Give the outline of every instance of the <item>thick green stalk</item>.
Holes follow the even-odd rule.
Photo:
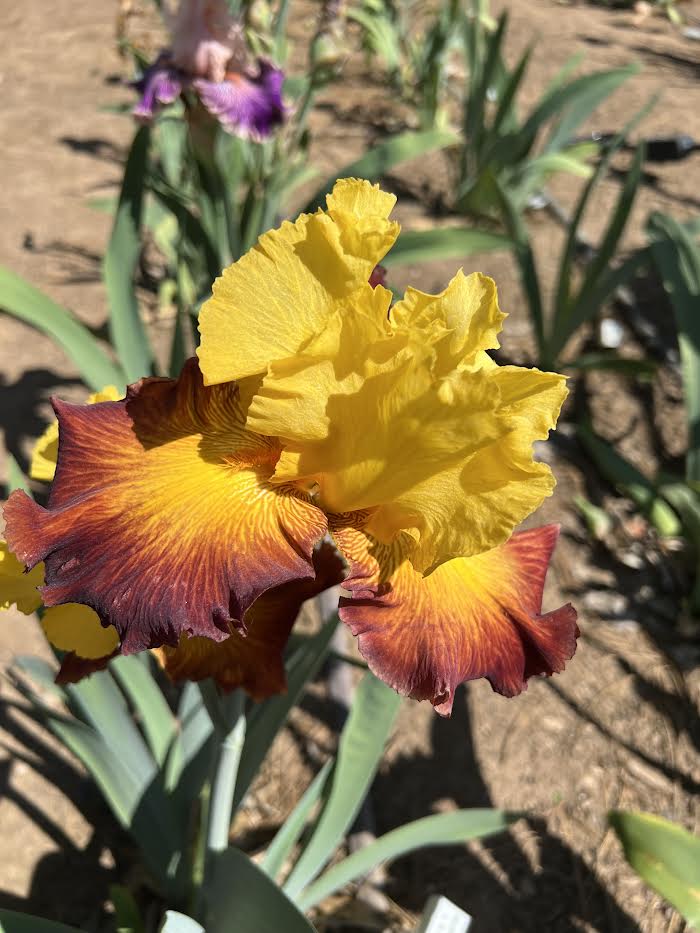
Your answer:
[[[229,732],[221,739],[215,763],[209,805],[209,820],[207,832],[207,850],[211,853],[221,852],[227,848],[233,808],[233,801],[238,769],[245,738],[246,722],[244,711],[244,695],[240,690],[232,698],[231,715],[227,717],[230,727]]]

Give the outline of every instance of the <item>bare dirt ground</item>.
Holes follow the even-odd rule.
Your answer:
[[[484,681],[463,690],[450,721],[439,720],[428,706],[406,702],[373,793],[378,832],[449,807],[496,806],[531,812],[510,834],[475,846],[431,850],[407,857],[389,868],[385,890],[395,905],[389,918],[364,929],[408,929],[430,893],[440,891],[473,914],[475,933],[582,930],[657,933],[684,929],[681,919],[635,877],[606,825],[605,814],[611,807],[650,810],[697,830],[700,823],[700,684],[697,635],[682,614],[683,561],[607,490],[572,443],[565,422],[560,445],[548,448],[560,486],[538,516],[538,522],[560,521],[564,529],[548,587],[546,609],[572,598],[580,610],[583,634],[578,653],[564,676],[535,683],[515,702],[494,695]],[[82,4],[54,0],[50,15],[38,4],[8,4],[2,9],[7,36],[2,67],[3,202],[0,206],[0,260],[99,329],[107,311],[98,268],[108,235],[109,217],[88,207],[89,198],[113,192],[131,127],[129,119],[99,109],[129,98],[117,81],[125,67],[113,50],[116,4],[111,0]],[[0,710],[0,905],[28,910],[91,930],[109,929],[108,884],[124,879],[130,863],[129,845],[79,768],[17,710],[17,697],[3,681]],[[509,56],[537,38],[528,88],[532,101],[571,54],[583,52],[585,70],[640,61],[644,70],[599,110],[591,129],[616,130],[657,90],[664,96],[639,131],[644,135],[684,132],[700,140],[699,44],[684,39],[660,16],[635,25],[632,12],[548,0],[509,0],[511,18]],[[660,354],[665,363],[652,384],[641,388],[610,376],[586,380],[597,427],[650,474],[659,464],[672,465],[683,450],[681,389],[672,354]],[[32,442],[49,418],[47,397],[54,392],[76,400],[84,395],[69,360],[47,339],[0,315],[0,412],[5,448],[24,464]],[[342,82],[327,93],[314,119],[313,161],[323,173],[337,169],[385,131],[401,128],[402,110],[387,96],[385,82],[356,55],[348,63]],[[314,689],[281,735],[244,815],[247,828],[263,828],[283,820],[317,762],[332,746],[331,709]],[[700,155],[685,162],[652,168],[657,182],[641,192],[625,241],[627,248],[641,243],[648,211],[660,208],[682,218],[699,212]],[[503,309],[511,313],[503,340],[503,358],[528,363],[529,330],[516,273],[509,257],[493,254],[468,260],[497,280]],[[427,210],[447,175],[438,159],[401,170],[385,182],[400,192],[399,216],[408,228],[434,224]],[[0,630],[0,662],[5,668],[16,653],[47,653],[34,621],[10,612]],[[592,544],[571,501],[580,491],[605,504],[618,518],[612,545]],[[533,240],[546,284],[553,280],[560,234],[548,218],[533,217]],[[402,268],[395,282],[439,290],[460,262]],[[611,178],[587,219],[586,233],[596,238],[620,186]],[[312,5],[302,3],[292,21],[294,33],[307,37],[313,27]],[[565,207],[573,203],[579,183],[562,177],[551,186]],[[348,906],[341,900],[327,908],[340,923]],[[698,15],[698,4],[684,4],[687,13]]]

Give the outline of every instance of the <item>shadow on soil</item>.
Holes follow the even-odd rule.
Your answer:
[[[87,931],[101,931],[111,928],[103,907],[109,896],[109,886],[119,881],[116,868],[106,866],[102,859],[103,852],[123,843],[118,829],[105,809],[96,787],[22,722],[24,707],[4,700],[0,705],[0,728],[19,742],[24,750],[9,749],[12,759],[0,761],[0,796],[22,810],[43,833],[52,840],[56,848],[37,862],[27,897],[22,897],[0,890],[0,907],[32,914],[72,925]],[[47,810],[44,801],[31,799],[23,790],[22,772],[31,769],[62,792],[94,827],[84,847],[77,846]]]
[[[19,379],[9,384],[0,374],[0,429],[4,432],[5,447],[26,474],[28,465],[23,449],[25,439],[36,439],[41,435],[48,423],[47,417],[40,413],[40,407],[47,397],[63,386],[80,384],[80,379],[62,377],[51,371],[44,369],[26,370]],[[4,498],[4,491],[0,486],[0,498]]]
[[[638,925],[601,885],[582,859],[567,845],[549,832],[544,819],[532,818],[527,821],[537,841],[539,867],[535,873],[531,862],[512,834],[506,833],[480,842],[481,858],[459,846],[423,849],[391,864],[385,892],[404,909],[419,913],[432,893],[443,894],[472,915],[474,933],[542,933],[566,933],[582,927],[614,933],[639,933]],[[371,792],[378,835],[436,811],[440,803],[451,801],[461,808],[495,806],[481,774],[473,745],[466,690],[459,690],[450,721],[435,716],[432,725],[432,755],[399,757],[387,771],[377,776]],[[335,715],[333,704],[306,696],[303,707],[329,724]]]

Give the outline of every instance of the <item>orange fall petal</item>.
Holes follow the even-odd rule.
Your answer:
[[[552,612],[540,614],[545,575],[558,534],[558,526],[547,526],[513,535],[507,543],[477,556],[450,560],[425,578],[415,571],[406,557],[408,541],[387,548],[347,522],[331,526],[334,539],[350,563],[350,574],[342,585],[351,595],[340,599],[340,617],[359,639],[359,649],[374,673],[402,694],[418,699],[430,699],[439,714],[450,715],[456,687],[465,681],[486,677],[495,691],[511,698],[525,689],[529,676],[561,672],[575,651],[578,634],[575,611],[570,603]]]
[[[5,506],[6,536],[12,550],[29,566],[45,560],[44,602],[47,607],[73,601],[93,607],[104,623],[116,626],[124,655],[164,644],[176,645],[182,633],[222,641],[233,627],[241,627],[247,610],[263,592],[291,580],[314,578],[312,551],[327,529],[326,518],[305,496],[288,487],[270,486],[267,481],[280,454],[276,441],[245,430],[245,412],[236,383],[205,388],[195,360],[188,361],[178,379],[145,379],[129,389],[126,400],[83,406],[56,403],[60,434],[57,470],[46,510],[18,490]]]

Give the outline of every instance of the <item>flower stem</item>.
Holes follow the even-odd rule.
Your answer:
[[[221,852],[227,848],[232,817],[232,807],[238,769],[245,737],[246,719],[244,712],[244,696],[241,690],[232,695],[227,717],[229,730],[221,739],[214,768],[209,805],[209,819],[207,833],[207,849],[209,853]]]

